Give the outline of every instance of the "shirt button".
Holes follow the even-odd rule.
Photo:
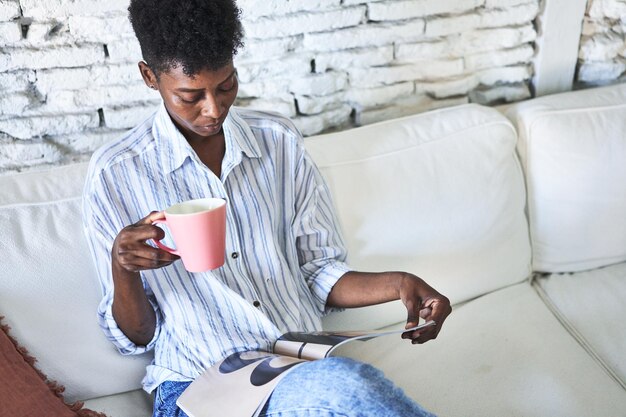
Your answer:
[[[237,259],[239,256],[238,252],[233,252],[231,255],[231,256],[233,259]]]
[[[259,306],[260,308],[261,303],[257,300],[256,299],[253,303],[254,306],[258,308]]]

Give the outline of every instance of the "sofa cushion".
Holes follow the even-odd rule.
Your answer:
[[[623,320],[626,315],[626,304],[623,299],[626,294],[626,262],[612,266],[570,274],[554,274],[538,277],[535,281],[543,297],[556,314],[570,331],[606,368],[626,388],[626,326]]]
[[[100,412],[105,413],[107,417],[151,417],[153,413],[153,397],[142,390],[135,390],[133,391],[102,397],[90,399],[84,402],[84,406],[92,410],[96,410]]]
[[[507,112],[517,125],[520,137],[519,149],[527,180],[529,217],[533,251],[534,270],[550,272],[579,271],[626,261],[626,84],[620,85],[561,94],[539,98],[511,107]]]
[[[97,324],[96,309],[101,294],[83,232],[81,217],[81,196],[87,165],[79,164],[56,168],[43,172],[32,172],[0,176],[0,253],[4,254],[0,271],[0,314],[5,316],[14,336],[38,359],[38,367],[47,375],[66,387],[65,398],[72,401],[137,389],[150,360],[149,356],[129,358],[121,356],[111,343],[107,341]]]
[[[477,105],[465,105],[425,113],[345,131],[308,138],[305,142],[308,150],[329,183],[349,250],[349,262],[356,268],[368,271],[403,270],[417,274],[457,303],[526,279],[530,271],[530,252],[527,224],[524,211],[525,195],[521,170],[515,153],[516,133],[508,120],[495,110]],[[385,325],[398,322],[407,314],[397,302],[342,313],[325,322],[326,328],[364,328],[363,323]]]
[[[479,416],[484,417],[525,416],[611,417],[624,415],[626,408],[626,391],[595,362],[557,320],[529,284],[525,282],[492,293],[457,307],[449,317],[437,339],[421,345],[412,345],[396,336],[385,337],[360,344],[348,344],[339,352],[375,365],[402,388],[412,398],[437,415],[449,417]]]

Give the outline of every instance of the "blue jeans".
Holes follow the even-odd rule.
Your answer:
[[[262,417],[429,417],[434,416],[409,399],[399,388],[383,376],[382,372],[369,365],[346,358],[333,357],[321,360],[313,361],[297,367],[284,377],[275,389],[260,415]],[[175,402],[190,382],[177,382],[167,381],[159,386],[156,393],[153,417],[188,417],[185,413],[176,406]]]

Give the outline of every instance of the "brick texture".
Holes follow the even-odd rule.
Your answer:
[[[535,37],[534,19],[540,11],[540,0],[238,0],[246,35],[245,46],[235,58],[241,85],[236,105],[280,112],[291,118],[306,136],[468,102],[495,104],[529,98]],[[0,0],[0,173],[87,159],[94,150],[141,122],[159,106],[160,96],[145,86],[136,67],[142,55],[127,18],[128,0]],[[621,17],[626,15],[625,0],[593,0],[585,24],[585,36],[581,43],[580,80],[594,80],[620,77],[626,66]]]
[[[576,80],[579,87],[592,86],[618,82],[623,82],[626,78],[626,0],[589,0],[580,43],[578,67],[576,73]]]

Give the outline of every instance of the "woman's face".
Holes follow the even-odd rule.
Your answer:
[[[222,126],[237,95],[238,83],[236,71],[232,62],[215,71],[203,70],[192,76],[185,75],[181,66],[177,66],[167,71],[161,73],[158,79],[149,76],[155,76],[144,63],[139,63],[147,85],[156,87],[163,99],[166,109],[174,122],[188,140],[197,141],[220,134],[222,130]],[[145,70],[146,68],[151,74],[146,77]]]

